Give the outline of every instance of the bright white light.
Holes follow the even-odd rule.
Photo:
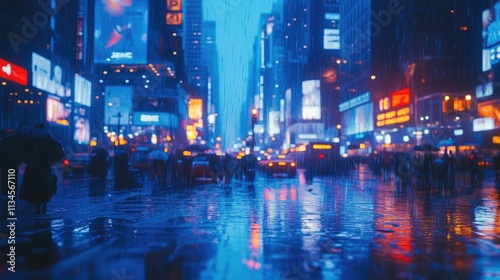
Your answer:
[[[404,142],[408,142],[410,140],[409,136],[405,135],[404,137],[403,135],[403,140]]]
[[[144,88],[148,88],[148,85],[144,85]]]
[[[429,116],[425,116],[425,119],[428,120],[429,118]]]
[[[125,83],[129,83],[129,80],[127,79],[126,78]]]
[[[101,79],[100,78],[99,83],[103,83],[103,80]]]
[[[333,139],[333,143],[339,143],[340,141],[339,137],[334,137]]]
[[[429,134],[429,130],[427,129],[425,129],[424,132],[424,134]]]
[[[142,75],[142,78],[146,78],[146,75]]]
[[[391,138],[390,134],[386,134],[384,137],[384,143],[386,144],[390,144],[392,139]]]

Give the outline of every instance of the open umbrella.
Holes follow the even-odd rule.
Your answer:
[[[184,151],[197,152],[201,153],[209,150],[210,148],[204,145],[196,144],[192,144],[183,149]]]
[[[50,131],[45,128],[43,124],[39,124],[37,125],[25,125],[19,128],[15,136],[16,142],[16,148],[21,161],[28,162],[32,160],[33,156],[51,161],[60,161],[64,156],[64,151],[61,142],[54,137]]]
[[[154,160],[160,160],[167,161],[169,158],[169,154],[163,151],[158,150],[154,150],[148,154],[148,158]]]
[[[420,145],[413,147],[413,149],[411,150],[418,151],[438,151],[439,149],[432,145],[427,143],[425,144]]]
[[[440,140],[436,145],[436,147],[441,147],[454,146],[455,144],[453,140],[449,139],[443,139],[445,140]]]

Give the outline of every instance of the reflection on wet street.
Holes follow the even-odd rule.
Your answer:
[[[297,179],[258,178],[253,185],[235,180],[229,185],[200,185],[192,187],[160,188],[146,185],[139,189],[114,191],[111,182],[96,182],[85,180],[64,181],[48,207],[48,215],[36,216],[31,206],[19,201],[17,207],[16,242],[16,273],[7,272],[7,253],[2,254],[1,279],[153,279],[491,279],[500,278],[500,193],[488,180],[482,188],[473,189],[459,184],[454,192],[435,190],[429,193],[411,188],[400,188],[392,182],[382,183],[370,174],[361,172],[348,178],[315,178],[312,184],[306,184],[301,171]],[[2,252],[7,252],[6,212],[2,208]]]

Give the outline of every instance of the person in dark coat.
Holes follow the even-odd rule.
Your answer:
[[[5,129],[0,131],[0,181],[1,195],[4,196],[16,194],[18,185],[17,180],[18,176],[17,171],[21,161],[18,157],[15,150],[15,131],[11,129]],[[15,176],[9,176],[9,174],[15,174]]]
[[[63,158],[64,154],[61,144],[57,140],[46,138],[32,138],[24,142],[24,157],[23,161],[26,163],[26,167],[21,185],[19,197],[21,199],[27,201],[35,206],[36,214],[45,214],[47,203],[51,201],[52,196],[57,192],[57,176],[52,172],[51,167]]]
[[[468,159],[468,165],[470,177],[471,187],[475,187],[480,185],[481,183],[479,179],[479,171],[478,159],[477,155],[475,151],[472,151],[469,156]]]

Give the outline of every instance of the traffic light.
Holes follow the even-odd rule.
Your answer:
[[[258,109],[254,108],[252,108],[252,119],[256,121],[258,116]]]

